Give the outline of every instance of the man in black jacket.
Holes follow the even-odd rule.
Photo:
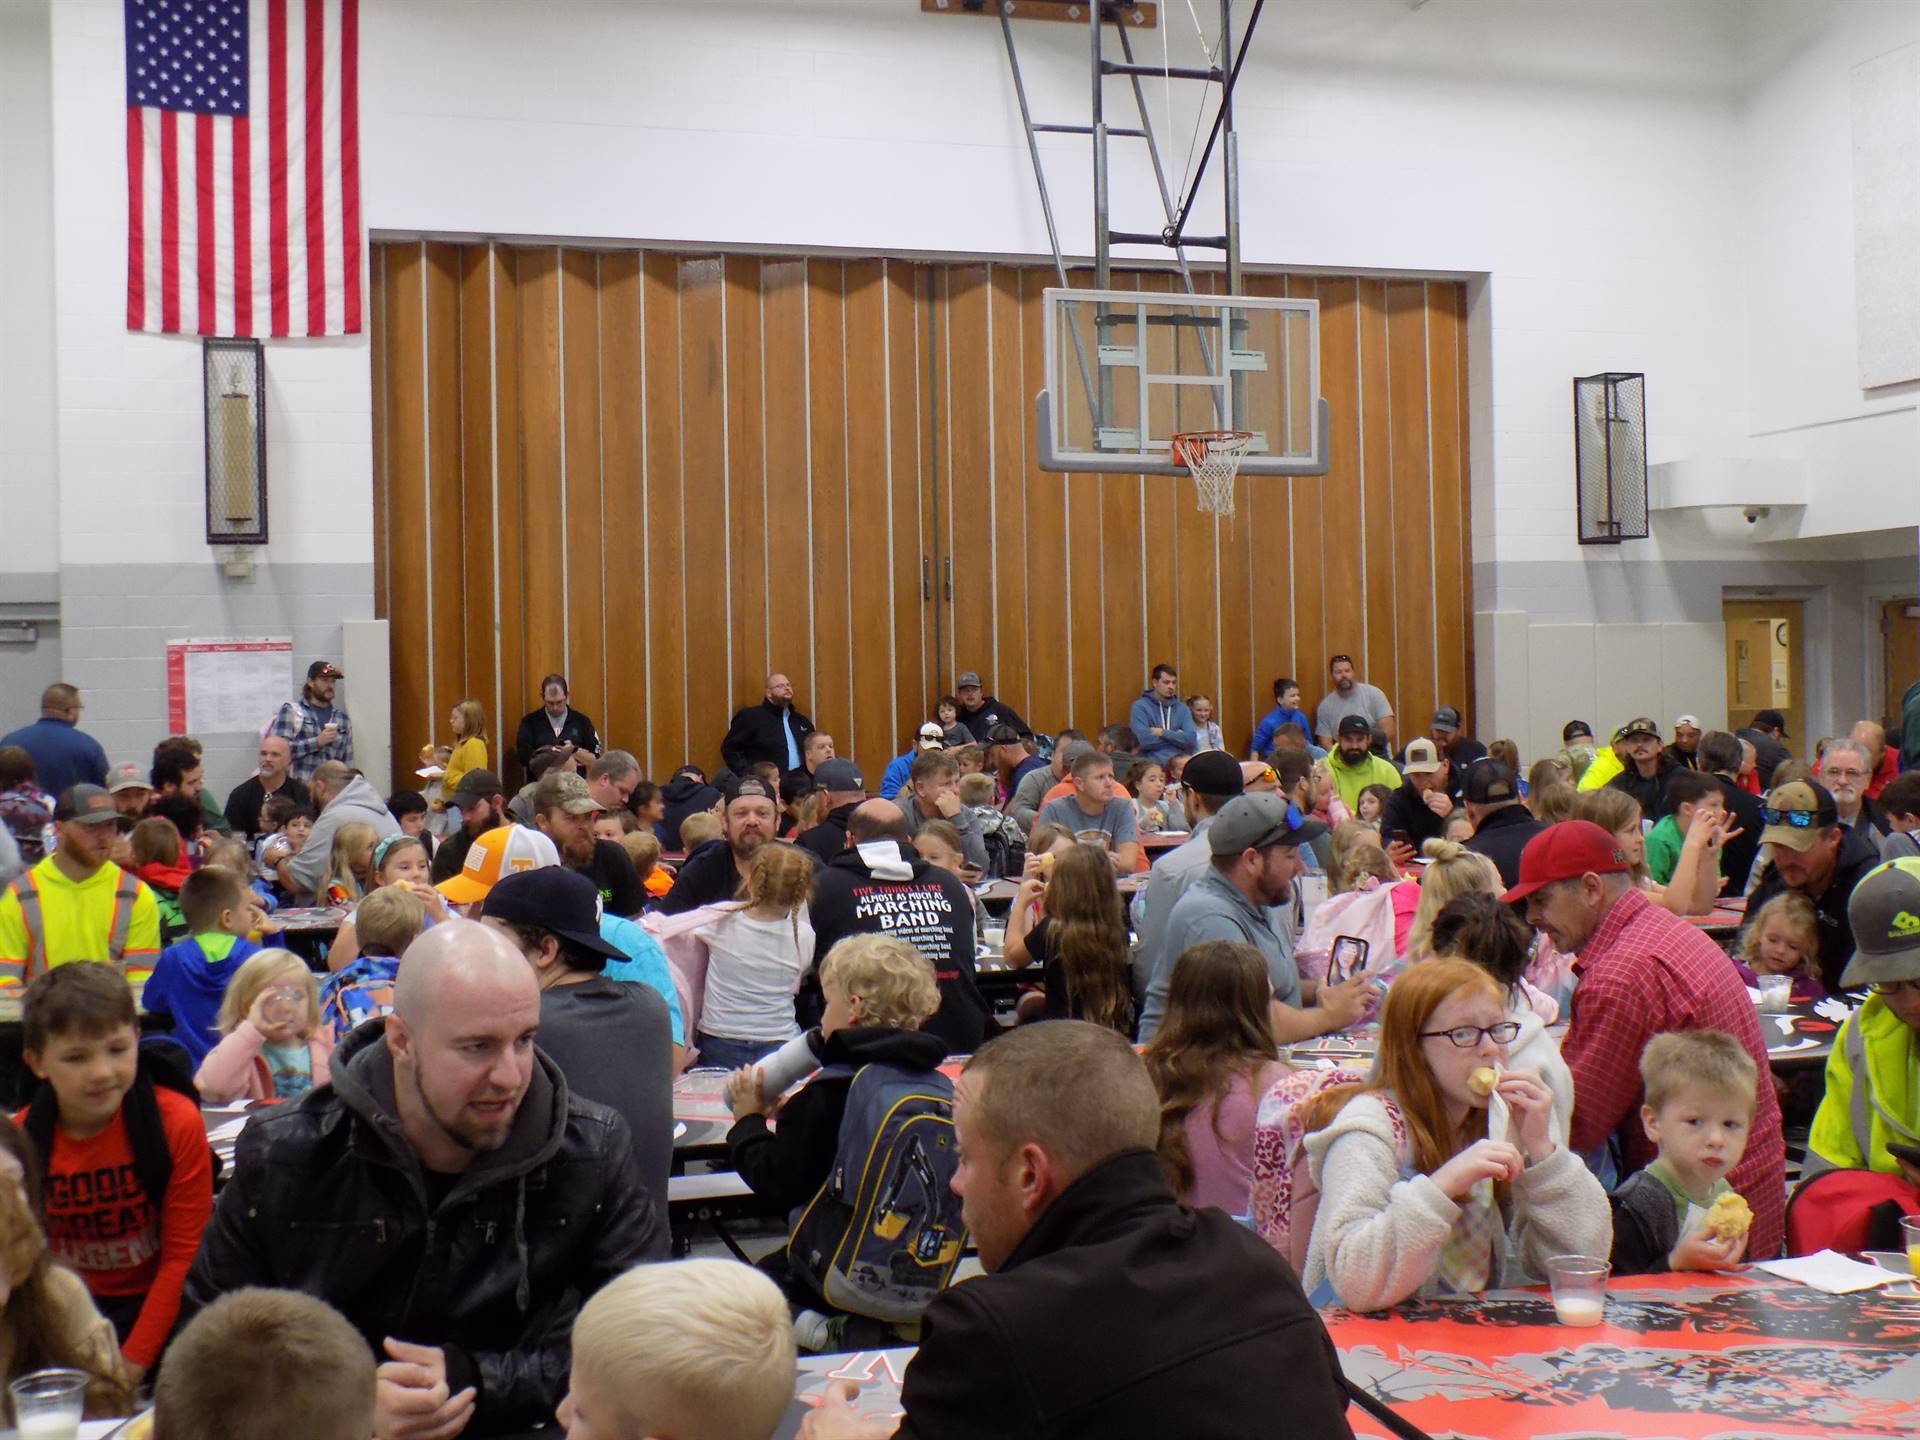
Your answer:
[[[969,671],[958,675],[955,695],[959,708],[959,721],[979,744],[988,744],[995,727],[1003,724],[1025,732],[1029,727],[1011,707],[993,696],[985,694],[979,673]]]
[[[1670,779],[1681,768],[1670,761],[1665,754],[1658,726],[1650,717],[1638,717],[1619,727],[1613,738],[1616,746],[1624,746],[1623,770],[1608,781],[1609,786],[1626,792],[1638,802],[1644,821],[1655,822],[1666,814],[1666,788]]]
[[[1431,740],[1422,736],[1408,743],[1403,763],[1404,777],[1401,786],[1390,795],[1382,813],[1381,830],[1396,864],[1403,864],[1417,856],[1424,841],[1441,836],[1453,804],[1449,792],[1450,765]]]
[[[835,758],[823,764],[815,775],[816,784],[824,792],[827,809],[819,823],[795,836],[795,843],[812,852],[822,865],[829,863],[846,847],[848,823],[854,811],[866,798],[865,784],[857,766],[849,760]]]
[[[804,768],[804,745],[814,726],[793,704],[794,687],[786,675],[776,672],[767,676],[763,702],[741,708],[734,715],[720,750],[726,766],[738,776],[747,776],[755,763],[771,763],[778,767],[783,777]]]
[[[706,905],[739,898],[752,857],[777,834],[778,814],[774,798],[759,780],[750,778],[738,781],[728,794],[723,814],[723,838],[705,843],[690,852],[676,875],[674,884],[657,906],[662,913],[677,914]]]
[[[1719,785],[1734,833],[1725,841],[1722,856],[1722,872],[1728,881],[1724,894],[1730,897],[1744,894],[1760,849],[1760,834],[1765,827],[1761,799],[1737,784],[1743,757],[1741,740],[1727,731],[1705,731],[1697,749],[1697,768],[1712,775]]]
[[[920,1348],[905,1376],[900,1422],[864,1420],[851,1410],[853,1382],[840,1382],[802,1432],[813,1440],[1047,1436],[1052,1440],[1108,1440],[1114,1436],[1187,1436],[1202,1431],[1218,1440],[1348,1440],[1347,1400],[1333,1343],[1285,1260],[1219,1209],[1191,1210],[1179,1205],[1158,1164],[1159,1098],[1144,1065],[1121,1035],[1084,1022],[1066,1020],[1020,1028],[974,1056],[958,1083],[954,1118],[961,1155],[954,1186],[986,1274],[942,1293],[924,1314]]]
[[[542,707],[525,715],[519,723],[515,744],[516,756],[524,773],[536,750],[544,747],[570,745],[587,755],[598,755],[601,744],[591,718],[571,708],[569,702],[570,691],[565,676],[551,673],[542,680]]]
[[[1462,732],[1462,717],[1455,707],[1443,705],[1437,708],[1427,734],[1449,766],[1448,794],[1457,801],[1462,797],[1467,770],[1488,755],[1487,745]]]
[[[1520,802],[1518,777],[1510,767],[1493,759],[1482,759],[1469,770],[1464,792],[1464,804],[1476,830],[1464,845],[1467,850],[1488,857],[1500,873],[1504,886],[1510,889],[1519,883],[1519,858],[1528,841],[1545,828]]]
[[[330,1302],[387,1360],[379,1369],[375,1431],[484,1435],[518,1431],[547,1419],[568,1387],[570,1326],[583,1300],[633,1264],[666,1257],[667,1237],[637,1166],[628,1126],[615,1112],[570,1095],[562,1074],[532,1043],[541,1007],[533,970],[504,937],[477,923],[450,920],[415,942],[395,988],[393,1015],[362,1026],[334,1055],[331,1084],[256,1117],[240,1137],[233,1171],[186,1282],[181,1321],[223,1294],[249,1285],[300,1290]]]
[[[848,821],[848,846],[815,876],[809,913],[816,939],[814,967],[805,980],[798,1001],[803,1025],[819,1019],[818,963],[839,940],[850,934],[887,933],[910,942],[932,964],[941,994],[940,1007],[922,1029],[943,1039],[952,1054],[966,1054],[978,1049],[988,1029],[988,1010],[975,982],[976,947],[971,898],[965,886],[950,873],[931,867],[912,850],[903,811],[891,801],[869,800],[856,807]]]
[[[1763,791],[1772,787],[1774,774],[1778,766],[1794,758],[1793,752],[1784,742],[1789,738],[1785,729],[1785,717],[1779,709],[1768,708],[1756,711],[1749,726],[1734,733],[1754,746],[1756,770]]]

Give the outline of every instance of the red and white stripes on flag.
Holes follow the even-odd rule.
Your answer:
[[[126,122],[128,189],[128,328],[149,332],[218,336],[301,337],[358,333],[362,328],[363,254],[358,155],[358,0],[247,0],[248,100],[245,114],[228,115],[129,103]]]

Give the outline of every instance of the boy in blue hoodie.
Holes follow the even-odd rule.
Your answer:
[[[1313,741],[1312,723],[1300,706],[1301,694],[1299,684],[1290,677],[1282,677],[1274,681],[1273,691],[1276,704],[1258,723],[1250,744],[1251,758],[1265,759],[1274,748],[1275,736],[1282,725],[1296,723],[1311,748]]]
[[[1153,666],[1150,685],[1132,705],[1129,719],[1139,755],[1163,763],[1175,756],[1192,754],[1199,744],[1191,711],[1177,695],[1177,672],[1163,663]]]
[[[207,866],[189,875],[180,886],[179,903],[189,934],[163,951],[142,993],[142,1005],[149,1013],[170,1015],[174,1022],[174,1036],[188,1051],[196,1068],[219,1040],[212,1026],[231,976],[261,948],[245,937],[256,925],[256,910],[244,876],[220,866]]]

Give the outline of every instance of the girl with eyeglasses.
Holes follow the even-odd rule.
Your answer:
[[[1611,1216],[1606,1194],[1584,1165],[1554,1137],[1552,1091],[1537,1075],[1505,1068],[1522,1025],[1509,1017],[1497,981],[1470,961],[1442,958],[1412,966],[1388,991],[1373,1078],[1364,1085],[1333,1087],[1316,1098],[1306,1126],[1309,1173],[1320,1194],[1302,1279],[1310,1295],[1362,1311],[1385,1309],[1416,1295],[1466,1294],[1539,1280],[1552,1254],[1607,1255],[1611,1242]],[[1489,1115],[1497,1109],[1505,1122],[1489,1134]]]

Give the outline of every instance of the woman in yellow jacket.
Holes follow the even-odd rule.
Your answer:
[[[1872,984],[1874,993],[1843,1027],[1826,1067],[1824,1096],[1813,1121],[1809,1142],[1809,1167],[1866,1169],[1920,1180],[1888,1151],[1888,1142],[1920,1147],[1920,858],[1907,857],[1885,863],[1861,878],[1849,902],[1849,917],[1857,948],[1841,979],[1844,987]]]
[[[442,795],[451,798],[461,779],[468,771],[487,768],[489,756],[485,737],[483,708],[477,700],[469,698],[458,703],[451,712],[450,723],[455,741],[445,767],[445,773],[441,779]]]

